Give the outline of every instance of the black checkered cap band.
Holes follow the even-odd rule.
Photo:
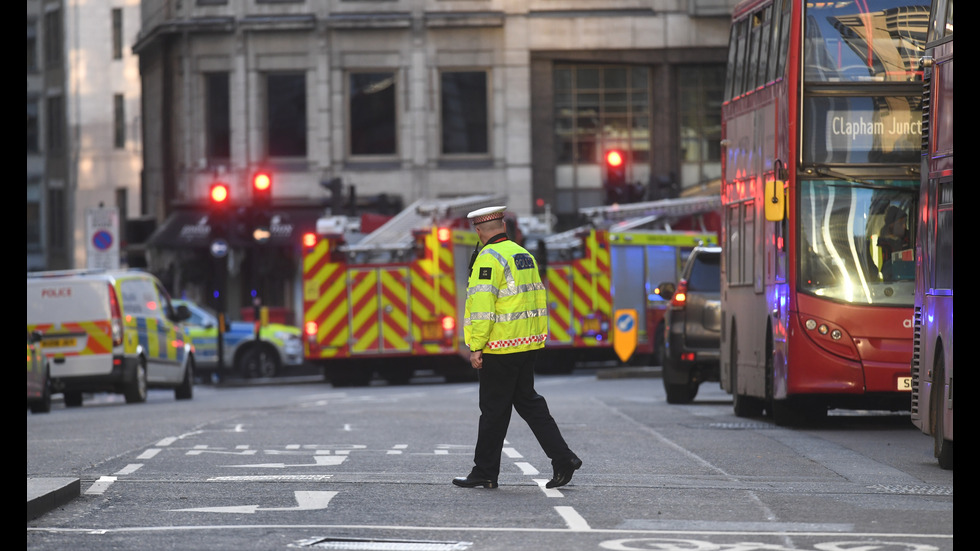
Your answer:
[[[480,224],[494,220],[502,219],[504,216],[504,211],[506,210],[506,206],[494,206],[480,209],[470,212],[466,217],[475,225]]]

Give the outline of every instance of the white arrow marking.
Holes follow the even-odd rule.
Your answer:
[[[231,465],[225,465],[228,467],[246,467],[269,468],[304,467],[329,466],[337,466],[344,462],[347,456],[328,456],[316,455],[314,457],[315,463],[311,464],[291,464],[289,465],[282,463],[253,464]]]
[[[257,505],[214,507],[195,508],[171,510],[172,511],[230,513],[243,513],[252,514],[258,511],[293,511],[318,510],[327,508],[331,499],[339,492],[333,491],[295,491],[294,494],[298,505],[296,507],[280,508],[262,508]]]

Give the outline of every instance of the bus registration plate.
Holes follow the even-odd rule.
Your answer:
[[[900,391],[911,391],[912,387],[912,377],[898,377],[897,390]]]

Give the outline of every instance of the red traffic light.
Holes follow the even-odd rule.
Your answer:
[[[226,183],[220,182],[216,182],[211,185],[209,196],[211,204],[216,205],[222,205],[228,202],[230,195],[229,187]]]
[[[254,174],[252,178],[252,199],[254,205],[263,207],[268,206],[271,201],[272,175],[266,171],[259,171]]]
[[[253,190],[258,193],[266,193],[271,190],[272,179],[270,174],[266,172],[257,172],[253,178]]]
[[[624,161],[623,155],[620,151],[616,150],[612,150],[607,152],[606,157],[606,162],[608,166],[613,167],[619,167],[623,165]]]

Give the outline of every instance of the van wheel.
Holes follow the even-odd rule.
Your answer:
[[[183,379],[180,385],[175,388],[175,400],[185,400],[193,398],[194,368],[194,360],[192,355],[188,360]]]
[[[146,401],[147,395],[147,371],[145,358],[140,357],[134,379],[128,386],[124,393],[126,403],[142,403]]]
[[[278,355],[271,347],[264,345],[250,347],[243,355],[240,366],[240,370],[243,376],[249,378],[268,378],[276,376],[279,369],[279,360]]]
[[[64,402],[66,407],[72,408],[77,407],[81,407],[83,403],[83,396],[81,392],[64,392]]]
[[[30,410],[33,414],[44,413],[49,413],[51,410],[51,392],[49,379],[46,377],[44,382],[44,386],[42,396],[39,400],[32,402],[30,406]]]

